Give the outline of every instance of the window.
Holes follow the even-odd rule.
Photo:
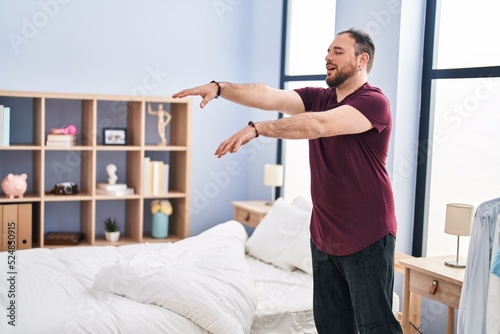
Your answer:
[[[424,57],[419,151],[421,155],[417,172],[417,187],[415,211],[413,255],[433,256],[455,254],[456,237],[444,233],[446,203],[459,202],[477,206],[486,201],[500,196],[500,175],[498,171],[500,156],[496,147],[500,140],[500,48],[493,40],[495,33],[500,27],[500,23],[496,17],[500,4],[494,0],[427,0],[427,6]],[[468,237],[460,246],[460,255],[465,257],[468,247]],[[466,16],[468,24],[463,24]]]
[[[284,43],[281,87],[285,89],[292,89],[309,86],[318,87],[327,87],[325,80],[326,75],[324,59],[328,48],[335,36],[335,23],[336,1],[328,0],[318,0],[313,2],[305,0],[284,0],[284,5],[287,10],[287,15],[284,19],[285,23],[283,33]],[[290,200],[300,195],[310,198],[310,178],[308,154],[308,140],[278,140],[278,163],[286,164],[284,194],[277,193]]]
[[[441,69],[450,68],[464,68],[494,66],[498,66],[500,57],[500,44],[495,41],[496,32],[500,31],[500,20],[498,20],[498,13],[500,9],[500,2],[496,0],[441,0],[438,4],[438,15],[436,19],[436,29],[437,33],[435,37],[437,49],[435,55],[435,68]]]
[[[326,0],[316,0],[313,2],[305,0],[288,0],[288,16],[289,20],[288,25],[286,57],[286,74],[291,76],[322,74],[325,72],[324,61],[328,48],[333,40],[335,32],[335,15],[336,1]]]

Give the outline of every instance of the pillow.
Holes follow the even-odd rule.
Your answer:
[[[308,274],[312,275],[312,262],[310,244],[310,232],[309,227],[301,232],[294,241],[291,242],[287,248],[283,253],[281,260],[288,264],[300,269]]]
[[[308,212],[312,212],[313,205],[311,200],[306,198],[303,196],[298,196],[292,201],[292,205],[293,205],[299,208]]]
[[[307,273],[312,275],[312,261],[310,247],[310,236],[309,223],[308,228],[304,229],[297,237],[287,248],[284,252],[282,258],[283,261]],[[291,204],[310,213],[312,212],[313,205],[310,199],[303,196],[298,196],[293,200]]]
[[[295,266],[284,260],[283,259],[284,253],[303,231],[309,229],[310,213],[291,204],[282,198],[278,198],[269,211],[256,228],[246,243],[246,251],[251,255],[263,261],[287,270],[292,270]]]

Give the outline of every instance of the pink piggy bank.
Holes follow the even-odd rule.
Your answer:
[[[3,179],[2,184],[2,189],[8,198],[12,198],[16,197],[22,198],[27,189],[27,184],[26,180],[28,174],[24,173],[19,175],[9,174]]]

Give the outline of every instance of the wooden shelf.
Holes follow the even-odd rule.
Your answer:
[[[35,194],[25,193],[23,197],[24,198],[17,198],[9,199],[11,198],[1,197],[0,200],[0,204],[22,203],[31,202],[40,202],[41,200],[41,198]]]
[[[141,151],[142,148],[139,146],[115,146],[111,145],[111,146],[102,145],[98,145],[95,149],[98,151]]]
[[[32,151],[41,150],[41,148],[40,146],[28,145],[12,145],[10,146],[4,147],[0,147],[0,149],[7,151],[11,150],[12,151],[21,151],[23,150],[28,151]]]
[[[192,99],[175,99],[164,97],[130,96],[0,91],[0,104],[9,107],[11,111],[10,146],[0,148],[0,179],[10,173],[19,174],[28,173],[28,191],[23,198],[8,199],[1,193],[0,204],[20,203],[27,202],[36,204],[33,211],[33,245],[44,247],[44,236],[47,232],[72,231],[84,233],[84,240],[78,245],[108,245],[113,244],[104,240],[103,219],[109,216],[122,216],[120,245],[139,242],[161,242],[178,240],[188,236],[190,220],[191,121]],[[169,189],[167,195],[153,196],[143,192],[144,186],[145,157],[170,164]],[[158,198],[171,200],[174,211],[169,220],[169,237],[165,239],[155,239],[151,237],[151,213],[149,209],[151,202]],[[118,182],[134,188],[134,194],[123,196],[96,195],[96,183],[107,181],[105,166],[110,163],[116,164],[120,173]],[[46,136],[52,128],[58,128],[70,124],[77,125],[77,146],[46,146]],[[157,145],[160,140],[157,127],[157,116],[147,114],[147,106],[150,102],[155,111],[161,103],[173,117],[166,128],[167,145]],[[127,136],[127,145],[103,145],[103,128],[125,128]],[[79,193],[75,195],[60,195],[50,194],[56,182],[77,182]]]

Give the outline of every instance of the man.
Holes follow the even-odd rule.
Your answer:
[[[288,91],[276,89],[260,84],[246,84],[242,85],[213,81],[206,85],[184,90],[173,95],[174,98],[198,95],[203,98],[200,105],[202,109],[211,99],[221,96],[236,103],[251,107],[282,112],[293,117],[249,124],[219,145],[215,152],[217,157],[236,152],[240,147],[259,135],[285,139],[309,139],[309,147],[313,209],[310,228],[313,264],[314,292],[313,300],[315,323],[319,333],[402,333],[401,329],[392,312],[393,265],[397,224],[395,214],[393,193],[386,167],[386,162],[392,125],[392,119],[388,100],[379,89],[370,85],[366,80],[373,64],[375,47],[369,35],[359,30],[352,29],[338,33],[325,56],[328,88],[305,88]]]

